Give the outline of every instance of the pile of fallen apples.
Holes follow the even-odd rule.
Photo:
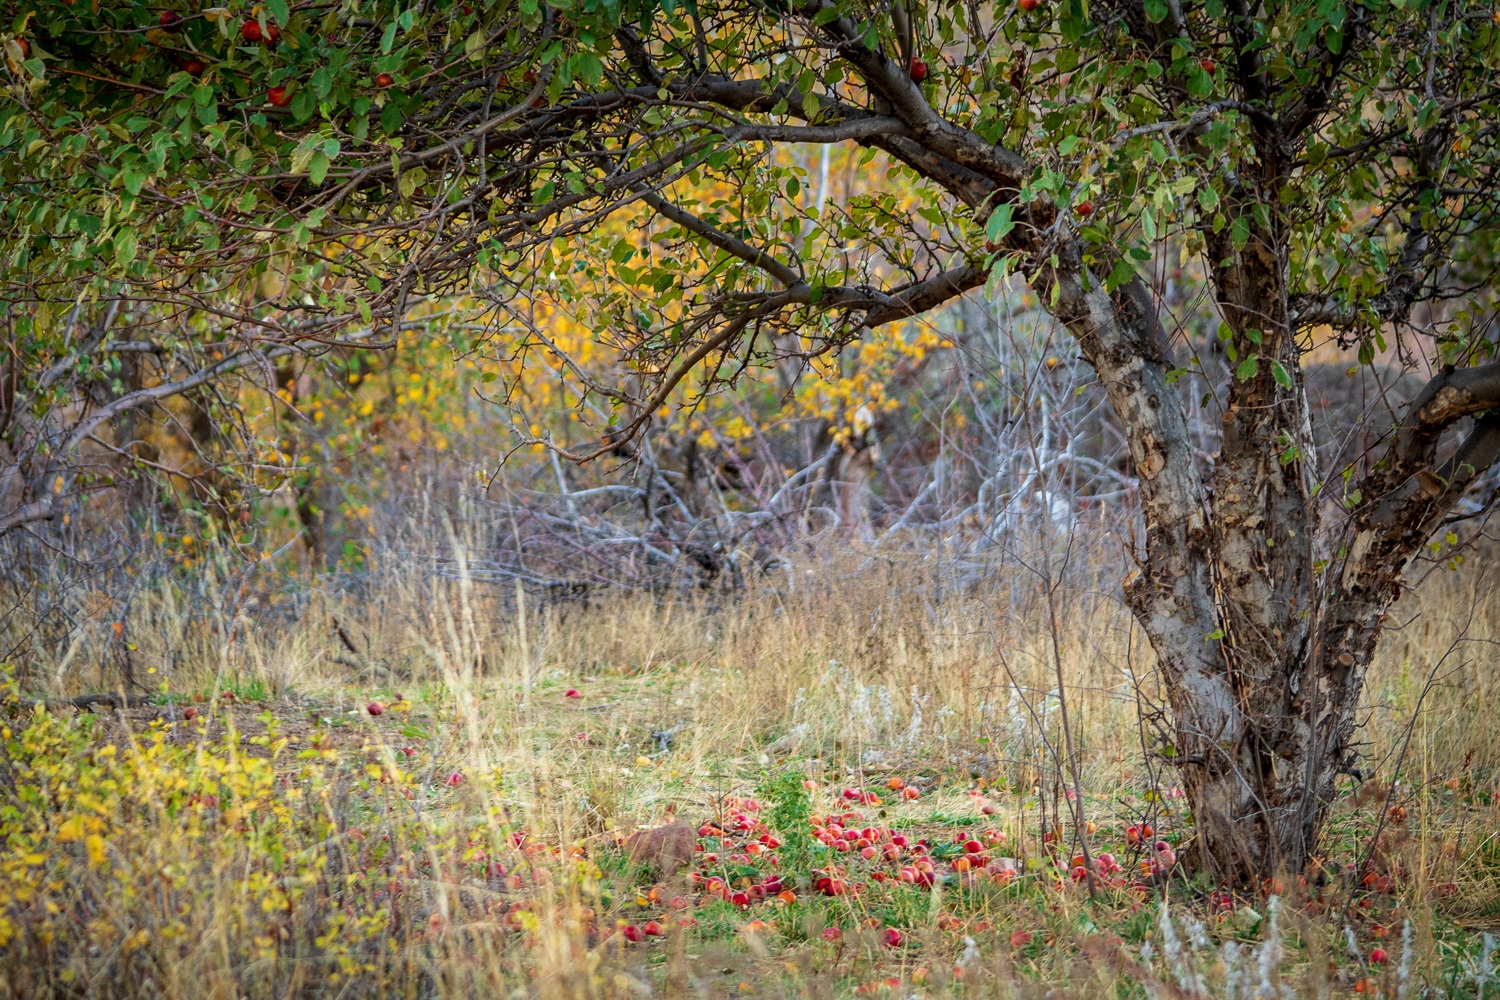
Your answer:
[[[956,835],[951,843],[934,844],[927,838],[912,839],[893,828],[869,825],[862,812],[848,810],[809,817],[812,836],[835,853],[849,856],[812,873],[811,887],[828,897],[864,893],[868,882],[853,879],[858,874],[875,883],[894,882],[929,887],[941,879],[974,884],[984,879],[1003,886],[1019,874],[1015,859],[994,855],[1007,837],[1000,831],[986,830],[976,836]],[[775,851],[783,842],[759,817],[760,805],[755,799],[726,799],[727,816],[698,827],[698,869],[689,875],[689,882],[702,891],[705,901],[716,896],[743,908],[769,899],[787,903],[797,900],[788,875],[763,871],[781,866]],[[843,795],[847,800],[878,804],[878,796],[862,790],[848,789]]]
[[[993,851],[1005,842],[1005,834],[990,829],[978,835],[980,839],[957,833],[950,844],[935,845],[926,838],[912,839],[889,828],[858,825],[865,820],[859,812],[847,811],[841,814],[811,818],[817,840],[838,852],[856,854],[869,865],[868,878],[877,883],[891,881],[927,887],[941,879],[973,884],[985,879],[1003,886],[1018,875],[1015,859],[993,856]],[[816,879],[814,886],[826,895],[858,894],[864,890],[864,883],[848,881],[847,865],[829,865]],[[894,874],[879,867],[883,863],[896,868]],[[940,869],[941,865],[951,870],[952,876]]]
[[[991,828],[974,833],[955,833],[949,842],[911,836],[892,828],[870,824],[863,813],[852,809],[809,817],[812,837],[841,857],[810,873],[810,887],[826,896],[860,895],[873,883],[903,883],[927,888],[939,882],[970,887],[987,883],[1003,888],[1019,876],[1022,867],[1015,858],[1000,855],[1007,834]],[[782,864],[775,852],[783,842],[759,817],[761,806],[757,800],[731,797],[725,800],[726,815],[698,827],[697,866],[688,879],[703,895],[701,903],[717,897],[744,908],[764,901],[795,902],[796,876],[774,871]],[[1075,856],[1066,867],[1056,855],[1052,859],[1055,869],[1068,872],[1074,883],[1089,881],[1102,889],[1147,888],[1176,865],[1175,848],[1166,840],[1157,840],[1149,823],[1126,829],[1127,845],[1145,853],[1134,873],[1111,852]],[[861,789],[844,789],[843,800],[879,806],[879,796]],[[888,786],[896,792],[915,791],[893,778]]]
[[[1023,864],[1000,853],[1008,838],[1003,831],[992,829],[955,833],[948,839],[924,837],[871,823],[860,810],[847,809],[809,817],[809,834],[833,854],[821,867],[803,875],[782,869],[783,832],[774,830],[761,818],[762,806],[755,798],[726,797],[720,816],[697,827],[693,849],[696,863],[687,877],[697,899],[675,896],[668,899],[651,889],[650,899],[676,911],[720,899],[744,910],[759,904],[794,904],[802,887],[826,896],[862,896],[874,886],[927,888],[939,883],[963,887],[1008,886],[1020,876]],[[1166,840],[1157,840],[1149,823],[1126,830],[1128,850],[1142,853],[1137,870],[1111,852],[1074,856],[1066,866],[1054,845],[1047,848],[1055,889],[1067,886],[1066,872],[1074,883],[1090,882],[1095,888],[1148,890],[1176,864],[1175,848]],[[640,942],[665,935],[670,924],[694,923],[690,919],[671,921],[664,918],[640,925],[621,923],[617,929],[627,942]],[[851,787],[840,795],[847,804],[880,805],[877,794]],[[893,778],[887,787],[898,794],[907,793],[908,787]]]

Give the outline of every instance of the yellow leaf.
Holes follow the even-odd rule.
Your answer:
[[[465,41],[465,54],[467,58],[477,61],[487,39],[484,29],[476,29]]]

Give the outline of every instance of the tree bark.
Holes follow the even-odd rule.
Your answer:
[[[1350,767],[1361,687],[1385,616],[1398,595],[1405,562],[1433,535],[1471,482],[1500,457],[1500,415],[1484,414],[1451,458],[1434,468],[1438,440],[1455,421],[1500,404],[1500,365],[1440,373],[1413,401],[1384,461],[1359,486],[1339,558],[1320,570],[1314,543],[1321,524],[1310,416],[1286,291],[1285,254],[1270,231],[1255,231],[1242,253],[1221,245],[1214,281],[1240,357],[1259,356],[1255,373],[1231,382],[1222,445],[1209,474],[1199,470],[1180,393],[1166,378],[1174,365],[1148,289],[1137,279],[1108,294],[1074,239],[1032,281],[1076,339],[1128,431],[1145,523],[1144,561],[1124,581],[1127,600],[1153,647],[1163,672],[1175,722],[1175,756],[1198,831],[1197,855],[1221,882],[1246,886],[1278,874],[1301,874],[1315,856],[1340,773]]]

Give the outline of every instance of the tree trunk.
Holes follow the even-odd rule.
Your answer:
[[[1076,239],[1061,245],[1056,267],[1043,269],[1032,283],[1072,332],[1127,429],[1146,526],[1141,562],[1125,579],[1126,598],[1158,657],[1175,720],[1175,760],[1196,822],[1198,855],[1219,881],[1248,887],[1276,874],[1301,874],[1315,856],[1340,773],[1350,767],[1362,683],[1385,615],[1397,596],[1405,563],[1434,533],[1465,488],[1500,455],[1500,417],[1483,417],[1449,462],[1434,468],[1438,437],[1459,418],[1500,403],[1500,365],[1444,373],[1419,395],[1385,455],[1343,503],[1319,495],[1308,408],[1286,293],[1285,250],[1275,229],[1256,229],[1244,247],[1210,246],[1220,303],[1239,359],[1258,356],[1256,369],[1232,380],[1227,399],[1222,447],[1208,476],[1200,468],[1179,390],[1166,376],[1174,366],[1148,290],[1138,279],[1107,293]],[[1335,516],[1333,530],[1321,529],[1320,503]]]

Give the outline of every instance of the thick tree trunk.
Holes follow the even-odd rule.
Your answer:
[[[1340,773],[1349,767],[1363,677],[1407,559],[1431,536],[1466,486],[1500,454],[1500,418],[1483,418],[1452,460],[1433,470],[1433,452],[1443,427],[1500,399],[1500,374],[1448,373],[1419,396],[1390,453],[1360,487],[1361,502],[1350,512],[1338,505],[1347,538],[1325,567],[1316,562],[1320,515],[1308,408],[1286,296],[1285,254],[1270,231],[1255,231],[1243,252],[1218,246],[1220,304],[1240,357],[1259,356],[1256,373],[1234,379],[1228,391],[1223,442],[1209,479],[1199,467],[1180,394],[1166,377],[1173,364],[1147,289],[1137,281],[1106,294],[1076,241],[1061,246],[1056,268],[1044,269],[1033,282],[1076,338],[1129,434],[1146,528],[1143,562],[1125,580],[1126,598],[1153,647],[1166,682],[1176,727],[1175,761],[1193,812],[1198,836],[1195,852],[1219,881],[1248,887],[1277,874],[1301,874],[1315,856]]]
[[[1201,854],[1220,878],[1240,884],[1279,872],[1301,872],[1312,855],[1341,762],[1321,752],[1312,719],[1298,709],[1299,693],[1314,667],[1315,539],[1318,530],[1317,471],[1308,405],[1301,379],[1300,353],[1289,311],[1286,237],[1273,214],[1269,225],[1251,224],[1248,239],[1237,246],[1228,229],[1208,238],[1208,253],[1220,311],[1229,329],[1236,369],[1227,389],[1221,444],[1208,489],[1213,539],[1211,554],[1222,666],[1242,710],[1240,728],[1205,758],[1185,758],[1184,782],[1201,840]],[[1248,220],[1258,193],[1249,189],[1237,209]],[[1353,704],[1332,706],[1338,714],[1353,713]]]
[[[996,204],[1010,204],[1012,227],[994,248],[1018,254],[1041,301],[1070,329],[1127,432],[1145,526],[1136,568],[1124,580],[1126,598],[1157,656],[1174,716],[1176,757],[1197,823],[1199,855],[1220,880],[1246,886],[1278,873],[1299,873],[1315,854],[1340,771],[1349,766],[1363,677],[1407,560],[1436,531],[1458,497],[1500,455],[1500,417],[1484,417],[1452,460],[1437,466],[1436,441],[1457,418],[1500,407],[1500,364],[1441,375],[1419,398],[1386,455],[1347,497],[1329,498],[1339,484],[1323,483],[1321,495],[1296,332],[1342,306],[1290,300],[1290,232],[1282,197],[1299,168],[1300,138],[1327,105],[1328,89],[1308,87],[1285,122],[1270,113],[1277,81],[1266,70],[1251,15],[1237,8],[1229,16],[1240,53],[1234,71],[1255,110],[1244,113],[1254,152],[1223,178],[1221,217],[1199,230],[1219,312],[1229,328],[1235,368],[1224,407],[1222,448],[1210,458],[1198,455],[1154,297],[1139,278],[1108,290],[1102,276],[1114,273],[1109,246],[1077,236],[1065,211],[1019,195],[1030,187],[1033,168],[1015,153],[941,119],[911,82],[906,69],[860,43],[853,25],[841,18],[823,27],[907,130],[863,139],[943,186],[984,218]],[[1419,266],[1426,243],[1420,212],[1412,212],[1400,268],[1365,315],[1399,320],[1421,283],[1402,277]],[[1143,59],[1169,41],[1147,18],[1124,19]],[[1175,138],[1211,163],[1221,162],[1222,148],[1196,147],[1211,119],[1184,121]],[[1438,183],[1446,133],[1435,128],[1419,168],[1426,184]],[[872,327],[914,308],[914,296],[867,312],[863,323]],[[1321,80],[1331,79],[1340,62],[1333,58]]]

